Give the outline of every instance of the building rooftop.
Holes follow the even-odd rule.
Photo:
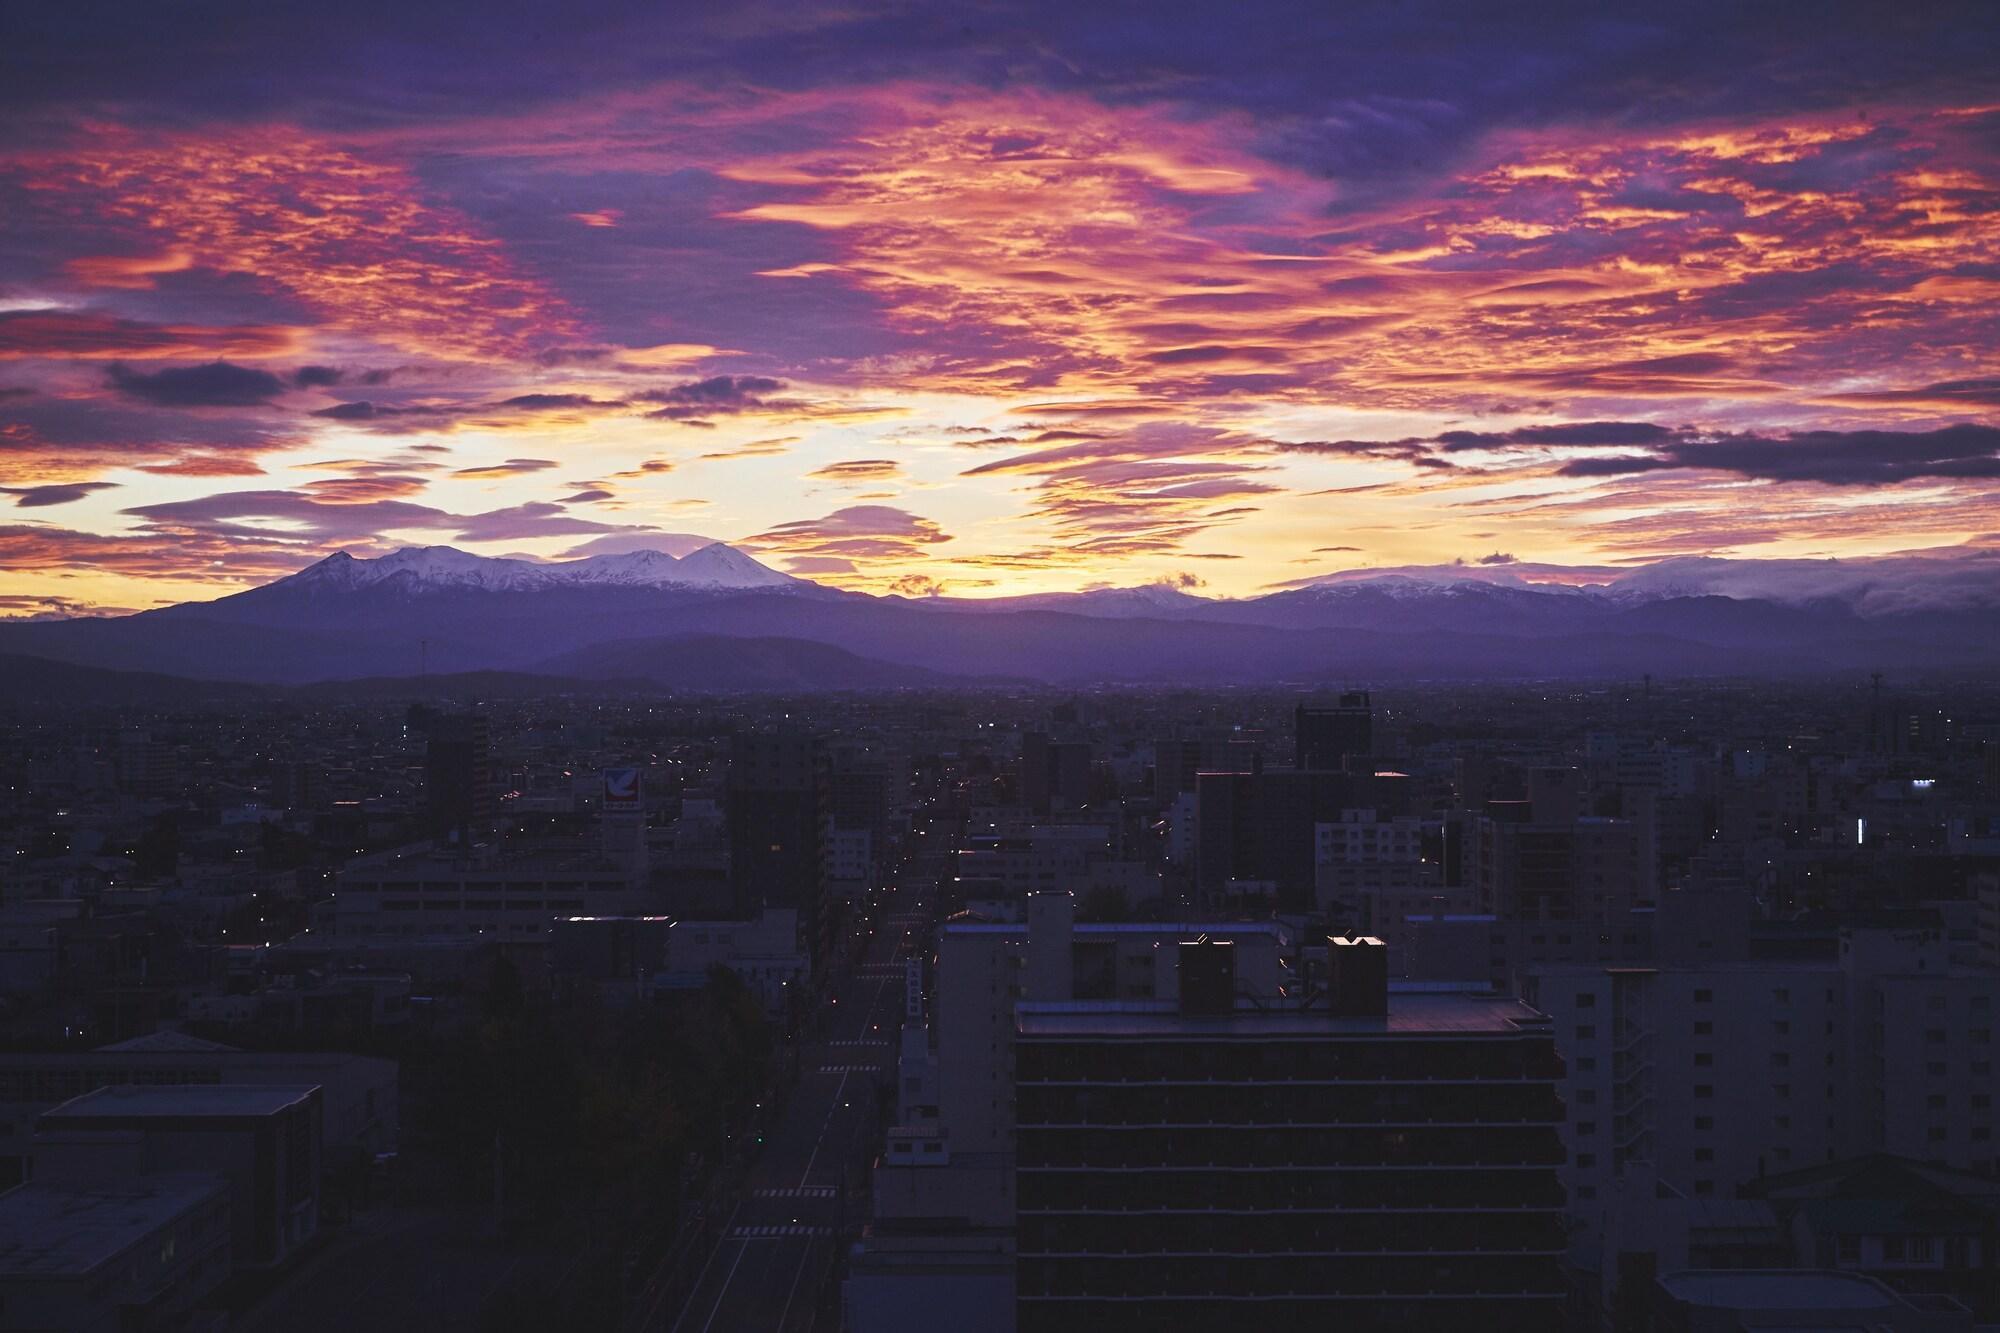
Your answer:
[[[1511,998],[1464,990],[1408,989],[1391,984],[1387,1017],[1333,1017],[1323,1008],[1300,1011],[1274,1002],[1269,1009],[1239,1006],[1231,1015],[1210,1017],[1183,1015],[1176,1000],[1023,1002],[1016,1005],[1017,1029],[1024,1036],[1182,1037],[1215,1034],[1268,1037],[1402,1035],[1509,1035],[1545,1029],[1547,1018],[1529,1006]]]
[[[95,1048],[99,1053],[169,1053],[178,1054],[236,1052],[239,1048],[174,1031],[158,1031]]]
[[[1691,1305],[1739,1311],[1816,1311],[1893,1309],[1905,1304],[1890,1288],[1870,1278],[1835,1271],[1800,1269],[1796,1270],[1686,1270],[1662,1275],[1658,1281],[1669,1294]]]
[[[196,1173],[170,1173],[88,1185],[24,1184],[0,1196],[0,1276],[15,1278],[56,1278],[87,1275],[183,1214],[224,1194],[227,1185],[220,1177]]]
[[[123,1084],[94,1090],[42,1113],[41,1123],[52,1121],[72,1122],[139,1117],[240,1117],[272,1115],[307,1099],[318,1090],[317,1085],[216,1084],[212,1085],[143,1085]]]

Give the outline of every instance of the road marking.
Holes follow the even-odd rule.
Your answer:
[[[791,1188],[772,1188],[753,1190],[753,1197],[764,1198],[834,1198],[838,1192],[834,1187],[795,1187]]]
[[[772,1239],[805,1236],[824,1236],[833,1234],[833,1228],[822,1226],[798,1225],[737,1226],[730,1234],[730,1238],[739,1240]]]
[[[805,1187],[835,1113],[839,1108],[835,1106],[830,1106],[812,1153],[809,1158],[800,1181],[800,1186]],[[850,1075],[843,1072],[833,1098],[833,1102],[839,1102],[844,1091],[845,1084]]]
[[[708,1272],[721,1252],[723,1241],[718,1241],[698,1275],[694,1284],[690,1289],[689,1299],[691,1304],[694,1295],[698,1293]],[[688,1307],[684,1306],[681,1312],[670,1328],[676,1333],[688,1316]],[[741,1208],[740,1201],[732,1210],[729,1218],[725,1223],[725,1239],[727,1227],[733,1224]],[[722,1299],[727,1292],[727,1282],[717,1298],[717,1309]],[[713,1322],[714,1314],[712,1310],[709,1321]],[[741,1256],[739,1251],[738,1262]]]
[[[733,1277],[748,1249],[740,1247],[737,1255],[724,1279],[715,1304],[708,1318],[702,1326],[702,1333],[708,1333],[724,1301],[733,1282]]]

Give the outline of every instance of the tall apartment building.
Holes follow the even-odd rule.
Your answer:
[[[1562,1317],[1559,1063],[1547,1022],[1520,1002],[1456,990],[1391,991],[1379,942],[1332,940],[1326,994],[1312,1007],[1237,1002],[1230,943],[1182,943],[1178,1000],[1024,1001],[1018,1006],[1014,1085],[1018,1101],[1016,1294],[1020,1333],[1169,1328],[1551,1330]]]
[[[952,1155],[1013,1150],[1014,1006],[1021,1001],[1173,999],[1179,994],[1177,942],[1215,931],[1236,941],[1236,983],[1248,994],[1270,999],[1278,994],[1289,937],[1277,923],[1076,923],[1074,899],[1066,890],[1032,894],[1023,922],[998,924],[953,922],[940,929],[934,1027],[939,1057],[939,1118]]]
[[[2000,971],[1951,965],[1941,931],[1934,927],[1847,929],[1835,960],[1734,961],[1664,966],[1556,967],[1530,971],[1523,998],[1550,1015],[1566,1063],[1563,1090],[1569,1109],[1565,1179],[1577,1217],[1593,1220],[1627,1166],[1641,1161],[1663,1182],[1689,1197],[1731,1197],[1758,1177],[1878,1151],[1961,1169],[1991,1172],[2000,1158],[1995,1146],[1993,1033],[2000,1002]]]

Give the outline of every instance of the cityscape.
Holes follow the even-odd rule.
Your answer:
[[[1220,6],[858,0],[840,5],[17,3],[0,10],[0,1333],[1207,1333],[2000,1333],[2000,1078],[2000,17],[1981,4],[1611,7],[1543,0]]]

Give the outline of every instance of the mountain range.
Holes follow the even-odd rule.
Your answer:
[[[505,673],[522,689],[578,682],[705,691],[899,688],[970,681],[1226,683],[1797,674],[1871,670],[1968,669],[2000,665],[2000,604],[1985,581],[1945,597],[1923,569],[1846,567],[1843,584],[1820,562],[1664,562],[1629,572],[1448,567],[1348,572],[1247,599],[1211,598],[1166,585],[994,599],[879,596],[842,591],[781,573],[720,542],[681,555],[646,549],[561,562],[478,556],[449,547],[407,548],[373,560],[337,553],[297,573],[245,592],[119,617],[0,622],[0,678],[60,688],[25,659],[165,677],[284,686],[358,679]],[[1772,579],[1770,564],[1800,565]]]

